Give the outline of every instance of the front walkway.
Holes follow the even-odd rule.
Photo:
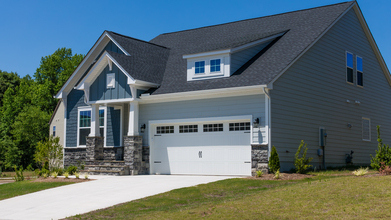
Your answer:
[[[12,198],[0,201],[0,219],[59,219],[108,207],[118,204],[154,195],[175,189],[197,185],[230,178],[234,177],[218,176],[193,176],[171,175],[141,175],[139,176],[91,176],[89,177],[97,180],[63,186]]]

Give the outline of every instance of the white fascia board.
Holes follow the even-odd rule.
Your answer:
[[[119,44],[106,32],[105,31],[106,36],[119,48],[120,48],[120,49],[125,55],[130,56],[130,54]]]
[[[195,58],[200,57],[211,56],[216,55],[227,54],[231,52],[231,49],[225,49],[227,50],[222,50],[206,52],[202,53],[193,54],[183,55],[183,59]]]
[[[391,77],[390,72],[379,49],[369,28],[364,18],[360,8],[357,3],[356,1],[353,6],[353,8],[359,20],[362,27],[363,28],[369,42],[375,54],[386,77],[386,78],[390,85],[391,87]]]
[[[262,43],[272,40],[285,34],[287,32],[283,32],[272,36],[261,39],[247,44],[234,48],[231,51],[231,53],[233,53],[249,48]]]
[[[241,96],[248,95],[263,94],[263,89],[267,85],[258,85],[254,86],[238,87],[218,89],[205,90],[186,92],[175,93],[156,95],[141,95],[140,99],[140,103],[154,103],[165,102],[178,101],[193,100],[200,99],[215,98],[228,97]]]
[[[118,103],[122,103],[126,102],[127,103],[135,101],[138,101],[133,98],[128,98],[124,99],[119,99],[107,100],[91,101],[87,102],[86,104],[90,105],[93,104],[109,104]]]
[[[239,115],[237,116],[233,116],[215,117],[195,118],[174,119],[164,120],[153,120],[149,121],[149,125],[166,124],[175,124],[186,123],[205,122],[212,122],[231,121],[252,121],[252,115]]]
[[[273,88],[273,83],[283,74],[299,59],[314,45],[333,27],[351,8],[357,4],[356,2],[353,4],[342,13],[332,24],[319,35],[317,39],[316,39],[304,50],[292,61],[291,61],[289,65],[282,70],[273,80],[269,83],[267,87],[271,89]]]
[[[62,93],[64,90],[69,84],[78,72],[82,66],[84,66],[85,63],[98,46],[103,40],[107,35],[107,34],[105,31],[98,40],[90,50],[79,65],[78,66],[71,76],[70,76],[66,82],[62,87],[59,92],[55,95],[55,98],[62,98]]]
[[[133,85],[138,88],[139,87],[145,87],[149,88],[152,87],[156,88],[160,86],[159,84],[153,83],[148,82],[140,80],[133,80],[135,81],[131,81],[130,83],[128,82],[129,85]]]

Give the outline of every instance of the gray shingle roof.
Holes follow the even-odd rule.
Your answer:
[[[164,47],[148,42],[121,35],[114,32],[107,31],[111,37],[125,49],[130,55],[130,56],[109,51],[107,51],[130,75],[136,79],[141,80],[148,82],[160,84],[162,80],[166,65],[170,50]]]
[[[345,11],[355,2],[346,2],[338,4],[275,15],[212,26],[160,35],[150,41],[152,43],[163,46],[170,49],[170,53],[168,58],[161,85],[153,94],[161,94],[201,90],[268,84],[313,42]],[[245,68],[234,74],[230,77],[215,79],[195,81],[187,82],[187,61],[181,57],[186,54],[190,54],[221,49],[228,49],[272,35],[274,33],[278,33],[288,31],[277,42]]]

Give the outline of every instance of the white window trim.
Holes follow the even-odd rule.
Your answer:
[[[80,127],[80,112],[83,111],[92,111],[92,108],[88,106],[78,107],[77,127],[77,147],[84,148],[87,146],[85,145],[79,145],[80,135],[80,131],[79,133]],[[99,128],[104,128],[104,132],[103,137],[106,137],[107,123],[107,107],[99,107],[99,110],[104,110],[104,126],[100,126]],[[106,147],[106,138],[104,138],[104,147]],[[91,130],[91,127],[90,128]]]
[[[358,85],[358,78],[357,73],[360,72],[362,73],[362,83],[364,80],[364,70],[363,72],[364,65],[364,61],[362,57],[357,55],[356,56],[356,85],[361,88],[363,88],[363,86],[362,85]],[[362,62],[362,71],[359,71],[358,68],[358,64],[357,59],[360,58],[361,58]]]
[[[355,76],[354,71],[354,54],[348,51],[346,51],[345,54],[345,78],[347,83],[350,84],[354,85],[354,74]],[[347,68],[351,68],[353,73],[353,82],[349,82],[348,79],[347,72]],[[348,54],[351,54],[352,55],[353,67],[349,67],[347,64],[347,58]]]
[[[362,117],[362,140],[365,141],[370,142],[371,140],[371,122],[370,118],[368,118]],[[369,130],[368,128],[369,132],[369,139],[364,139],[364,126],[363,122],[364,120],[368,120],[369,122]]]
[[[229,77],[230,75],[230,55],[228,54],[220,54],[220,55],[201,57],[191,58],[187,59],[187,81],[202,80],[216,78],[225,77]],[[220,59],[220,71],[212,72],[210,70],[210,64],[211,60],[217,60],[215,59]],[[204,73],[195,73],[195,62],[205,61],[205,69]]]
[[[110,89],[115,88],[115,81],[116,83],[115,77],[115,73],[107,73],[106,78],[106,85],[107,89]]]

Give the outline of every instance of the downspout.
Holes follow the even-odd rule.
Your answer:
[[[267,116],[266,114],[268,125],[267,131],[268,141],[268,158],[270,158],[271,148],[272,144],[271,146],[271,100],[270,94],[267,90],[267,87],[263,87],[263,91],[267,98],[266,101],[265,105],[267,106]]]

